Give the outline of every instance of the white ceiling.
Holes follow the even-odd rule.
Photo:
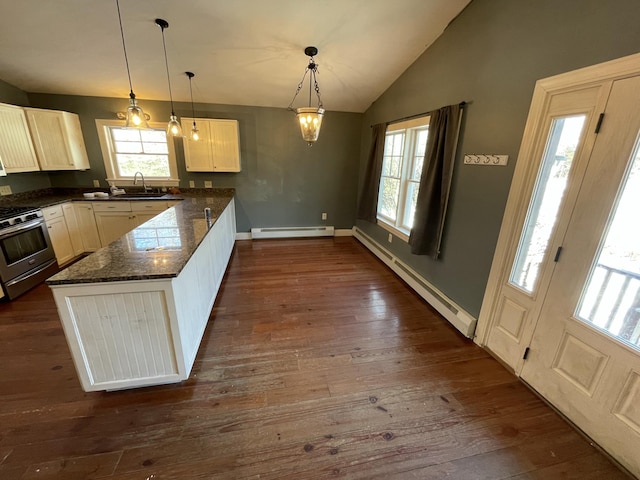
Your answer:
[[[184,71],[193,71],[194,102],[281,107],[287,108],[309,60],[303,49],[310,44],[317,47],[318,80],[325,109],[337,111],[363,112],[441,34],[451,20],[468,4],[470,0],[172,0],[119,0],[134,91],[139,99],[169,100],[162,44],[161,29],[153,22],[158,17],[170,22],[165,34],[174,101],[189,101],[189,83]],[[0,0],[0,79],[28,92],[127,98],[129,91],[115,0]],[[294,106],[305,106],[309,95],[301,93]]]

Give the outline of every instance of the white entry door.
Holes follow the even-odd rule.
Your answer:
[[[554,255],[554,267],[533,333],[528,352],[520,372],[521,377],[636,475],[640,475],[640,76],[613,81],[600,130],[592,150],[565,233]]]

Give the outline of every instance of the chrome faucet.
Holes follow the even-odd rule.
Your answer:
[[[137,185],[137,177],[139,174],[142,179],[142,183],[144,191],[145,192],[146,192],[152,189],[151,188],[147,186],[145,181],[144,176],[141,171],[138,171],[134,173],[133,184],[134,186]]]

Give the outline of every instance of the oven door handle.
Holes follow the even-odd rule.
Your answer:
[[[34,271],[27,272],[27,273],[13,279],[5,284],[6,288],[11,286],[27,279],[38,274],[44,270],[48,268],[54,263],[56,262],[56,259],[53,259]]]
[[[36,220],[21,224],[5,229],[0,232],[0,238],[9,235],[28,229],[35,227],[45,222],[41,219]]]

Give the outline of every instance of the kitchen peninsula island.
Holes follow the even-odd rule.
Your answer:
[[[179,382],[188,378],[213,305],[234,246],[236,229],[233,189],[215,189],[211,193],[185,196],[182,201],[113,242],[48,279],[47,283],[52,290],[62,324],[82,386],[85,391],[113,390]],[[211,209],[212,221],[206,221],[204,211],[206,207]]]

